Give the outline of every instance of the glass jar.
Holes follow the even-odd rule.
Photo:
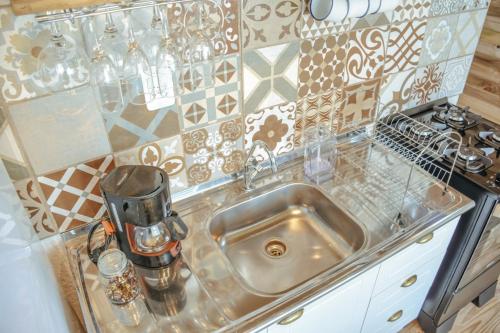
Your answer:
[[[306,177],[313,182],[317,184],[332,178],[335,164],[336,150],[336,138],[325,125],[318,125],[317,127],[308,129],[305,132],[303,137],[304,151],[304,172]]]
[[[140,286],[132,263],[128,260],[123,252],[117,249],[110,249],[103,252],[100,256],[97,264],[100,275],[100,281],[103,286],[105,294],[111,303],[114,314],[121,323],[126,326],[134,326],[138,325],[146,312],[146,307],[143,298],[139,297],[141,294]]]

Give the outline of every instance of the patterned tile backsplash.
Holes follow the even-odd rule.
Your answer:
[[[220,27],[214,40],[216,55],[213,72],[208,67],[184,66],[178,74],[178,95],[170,105],[151,111],[144,106],[127,105],[114,114],[100,114],[90,87],[50,94],[40,81],[37,71],[38,56],[51,37],[48,26],[36,23],[33,16],[15,17],[9,7],[0,7],[0,157],[37,234],[43,238],[88,222],[106,213],[97,182],[116,165],[132,164],[151,165],[164,169],[169,174],[171,189],[175,192],[240,171],[243,166],[247,151],[255,140],[263,140],[277,155],[301,147],[304,130],[322,124],[336,133],[343,133],[373,122],[377,115],[394,113],[438,98],[458,96],[463,90],[489,4],[488,0],[403,0],[395,10],[341,22],[315,21],[308,10],[310,0],[219,0],[220,8],[208,1],[203,4],[214,26]],[[184,44],[196,15],[191,3],[168,3],[166,10],[172,34]],[[62,27],[67,38],[83,46],[79,25],[67,22]],[[138,12],[135,19],[146,27],[149,22]],[[117,22],[122,20],[119,14],[114,14]],[[263,152],[257,151],[261,158],[265,158]]]

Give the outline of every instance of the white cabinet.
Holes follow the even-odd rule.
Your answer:
[[[376,266],[363,274],[307,305],[298,311],[302,311],[302,316],[288,325],[284,325],[277,323],[268,328],[268,333],[310,333],[324,332],[335,333],[360,332],[362,324],[376,279],[379,267],[380,266]],[[294,312],[286,318],[292,317],[297,312]]]
[[[315,333],[320,332],[337,333],[389,333],[398,331],[417,316],[436,274],[459,219],[459,217],[431,233],[427,234],[418,241],[387,259],[380,264],[343,285],[324,295],[285,317],[278,322],[267,328],[267,333]],[[287,318],[289,323],[283,324]]]

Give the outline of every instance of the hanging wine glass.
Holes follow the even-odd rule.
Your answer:
[[[147,57],[140,47],[136,39],[132,22],[129,11],[127,9],[125,12],[126,23],[128,31],[128,50],[124,61],[123,72],[123,76],[125,87],[125,92],[128,102],[135,105],[144,105],[151,101],[155,98],[155,92],[152,71]]]
[[[168,20],[166,15],[161,11],[160,15],[162,23],[162,28],[163,36],[160,42],[156,60],[156,68],[158,77],[159,91],[162,98],[175,97],[177,93],[177,78],[180,72],[180,58],[175,40],[170,37]]]
[[[113,17],[111,13],[106,13],[105,18],[105,26],[104,31],[100,38],[100,44],[102,48],[106,55],[110,58],[118,72],[120,76],[122,75],[121,70],[123,67],[125,56],[128,49],[126,41],[123,38],[114,22]]]
[[[186,53],[189,61],[190,69],[192,80],[195,72],[200,72],[208,80],[207,85],[213,84],[214,74],[214,63],[215,53],[211,39],[207,35],[204,29],[206,25],[205,22],[206,15],[203,3],[203,0],[199,0],[193,4],[195,15],[195,26],[193,30],[189,32],[190,37]]]
[[[55,92],[63,90],[76,88],[87,83],[89,76],[89,64],[86,56],[82,50],[64,36],[60,29],[59,22],[51,22],[51,36],[49,45],[42,49],[38,57],[38,61],[37,65],[39,77],[44,86],[48,88],[51,92]]]
[[[124,103],[120,79],[116,68],[113,62],[108,55],[104,52],[98,39],[95,29],[95,17],[92,17],[89,21],[88,29],[94,41],[93,53],[90,65],[90,82],[96,97],[101,107],[101,112],[115,112],[123,109]]]
[[[156,3],[156,1],[153,1],[153,14],[150,26],[140,39],[140,43],[151,65],[152,65],[156,62],[156,58],[158,51],[160,43],[163,37],[162,26],[162,20],[160,11],[159,7]]]

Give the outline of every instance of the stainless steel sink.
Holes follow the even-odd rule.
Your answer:
[[[319,190],[313,186],[305,184],[291,184],[260,195],[231,207],[215,215],[210,224],[209,229],[212,236],[224,253],[244,284],[255,292],[262,294],[274,295],[283,293],[294,288],[338,264],[361,249],[366,241],[363,229]]]

